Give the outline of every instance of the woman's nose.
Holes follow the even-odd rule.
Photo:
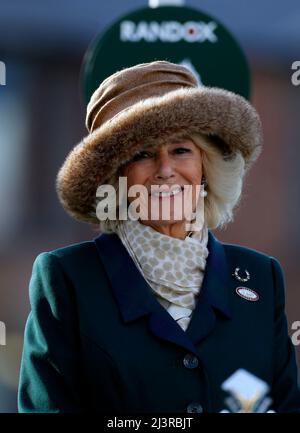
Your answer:
[[[175,175],[174,173],[174,169],[172,165],[172,162],[168,156],[161,156],[157,158],[154,177],[157,179],[166,179]]]

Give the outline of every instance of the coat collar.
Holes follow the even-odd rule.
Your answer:
[[[117,234],[102,234],[94,239],[97,249],[110,281],[113,293],[125,323],[133,321],[145,315],[149,315],[149,328],[153,334],[160,338],[182,346],[191,351],[197,353],[195,345],[210,334],[214,330],[216,319],[216,314],[222,319],[230,319],[231,315],[228,296],[229,290],[229,271],[225,256],[224,245],[215,238],[209,230],[208,235],[208,254],[205,272],[200,294],[188,328],[184,331],[157,300],[151,288],[138,269]]]

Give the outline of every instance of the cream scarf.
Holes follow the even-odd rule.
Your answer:
[[[120,220],[117,229],[117,233],[138,268],[148,283],[155,293],[157,299],[166,309],[183,330],[186,330],[190,321],[192,313],[196,305],[196,297],[200,291],[203,279],[206,263],[206,259],[209,253],[207,248],[208,236],[208,230],[205,224],[201,230],[192,232],[192,236],[187,236],[184,240],[171,237],[160,233],[152,228],[134,220]]]

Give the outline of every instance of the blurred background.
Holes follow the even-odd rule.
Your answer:
[[[148,5],[147,0],[107,1],[97,0],[26,0],[2,0],[0,11],[0,60],[6,64],[6,86],[0,86],[0,298],[0,320],[6,325],[6,345],[0,345],[0,412],[17,412],[17,388],[24,327],[29,310],[28,287],[33,261],[39,253],[77,242],[92,239],[97,235],[96,229],[72,220],[63,210],[58,201],[55,190],[56,174],[68,152],[87,133],[84,126],[85,108],[81,95],[79,76],[82,59],[91,40],[122,15]],[[238,40],[250,63],[252,76],[252,102],[262,117],[265,140],[264,151],[246,179],[242,201],[236,211],[234,223],[225,230],[214,232],[218,239],[226,242],[241,244],[276,257],[281,263],[285,273],[287,300],[287,312],[290,334],[292,323],[300,320],[299,261],[300,234],[298,230],[300,207],[300,126],[299,122],[300,104],[300,87],[292,84],[292,63],[300,59],[300,0],[275,1],[271,0],[254,0],[250,2],[238,0],[188,0],[185,5],[197,8],[221,21]],[[295,345],[298,365],[300,366],[300,346]]]

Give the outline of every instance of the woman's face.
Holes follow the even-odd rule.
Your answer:
[[[202,175],[202,154],[200,149],[194,143],[191,139],[176,140],[172,141],[155,148],[148,147],[138,153],[122,170],[122,175],[127,177],[127,189],[134,185],[143,185],[145,193],[141,205],[147,207],[146,217],[141,220],[142,223],[150,226],[160,232],[171,236],[185,238],[186,232],[184,228],[186,220],[182,209],[185,198],[194,211],[196,207]],[[138,197],[128,197],[129,204]],[[167,214],[163,213],[163,206],[170,210]],[[159,188],[160,191],[165,190],[163,194],[154,191]],[[183,190],[184,185],[190,185]],[[153,220],[153,214],[157,216]],[[171,194],[172,190],[176,194]],[[178,186],[181,188],[174,188]]]

